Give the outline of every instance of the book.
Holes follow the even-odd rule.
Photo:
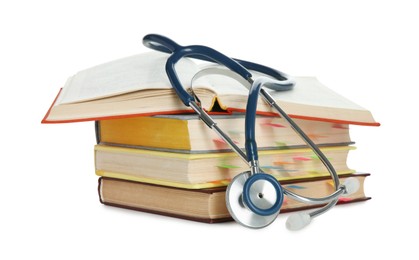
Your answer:
[[[151,184],[111,178],[101,177],[99,180],[98,189],[100,202],[106,205],[130,209],[174,217],[202,222],[213,223],[233,220],[232,219],[226,207],[225,196],[226,187],[222,187],[207,189],[192,190]],[[328,195],[334,191],[333,182],[329,177],[319,177],[315,178],[303,179],[296,181],[286,181],[280,182],[283,186],[304,196],[319,197]],[[364,185],[365,179],[369,174],[353,174],[340,177],[342,183],[347,177],[354,177],[358,179],[360,183],[360,187],[358,191],[346,197],[340,197],[338,204],[350,203],[368,200],[370,197],[365,197]],[[285,196],[283,204],[281,208],[281,213],[308,209],[323,206],[321,205],[310,205],[299,202]]]
[[[140,149],[100,145],[95,145],[95,164],[96,174],[100,176],[131,180],[184,188],[197,189],[221,186],[226,186],[231,179],[240,172],[249,171],[249,165],[233,152],[193,154],[186,154]],[[319,159],[308,147],[298,149],[266,150],[259,151],[259,161],[261,169],[265,172],[272,175],[280,181],[285,180],[311,177],[328,176],[328,172]],[[356,148],[352,146],[337,146],[333,147],[323,147],[319,148],[332,163],[338,174],[353,173],[354,171],[347,166],[347,159],[349,151]]]
[[[84,121],[161,114],[178,114],[184,112],[192,113],[191,109],[183,104],[177,96],[170,83],[164,69],[168,54],[153,52],[149,52],[113,61],[83,70],[70,77],[62,88],[42,121],[44,123],[58,123]],[[271,95],[285,111],[289,115],[295,118],[312,119],[340,123],[347,123],[363,125],[379,125],[368,110],[343,97],[326,87],[313,77],[294,77],[296,84],[292,90],[283,92],[270,91]],[[198,95],[202,105],[207,111],[223,111],[228,113],[245,111],[248,94],[248,89],[233,79],[221,76],[199,78],[193,85],[194,92]],[[202,67],[191,59],[184,58],[176,66],[178,75],[185,88],[191,87],[193,77]],[[257,110],[261,113],[276,114],[269,105],[260,99]]]
[[[150,149],[184,153],[197,153],[230,151],[228,144],[202,122],[197,115],[184,114],[182,115],[164,115],[145,117],[138,117],[97,121],[96,132],[98,143],[110,145]],[[262,150],[271,149],[298,148],[305,147],[305,143],[282,117],[257,116],[255,128],[257,135],[258,148]],[[349,133],[349,125],[300,119],[294,119],[300,127],[318,146],[340,146],[352,144]],[[245,141],[244,132],[244,114],[234,114],[229,116],[223,115],[214,115],[213,117],[218,126],[227,133],[237,146],[243,149]]]

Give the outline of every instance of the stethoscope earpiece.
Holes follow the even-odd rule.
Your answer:
[[[359,190],[360,186],[360,183],[358,179],[353,177],[349,177],[351,178],[347,178],[344,183],[345,191],[342,195],[343,197],[348,196],[354,193]]]
[[[309,213],[303,212],[298,212],[300,213],[295,213],[289,216],[286,222],[286,227],[287,229],[292,231],[296,231],[300,230],[308,225],[311,221],[311,217]]]

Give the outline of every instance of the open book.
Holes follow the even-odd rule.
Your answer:
[[[177,96],[170,83],[165,71],[165,65],[168,55],[157,52],[149,52],[109,62],[81,71],[69,78],[44,118],[42,123],[57,123],[98,120],[144,115],[169,114],[192,112],[190,108],[185,106]],[[343,123],[366,125],[378,125],[369,111],[350,101],[329,89],[312,77],[295,77],[296,84],[293,90],[282,92],[269,91],[277,102],[291,117]],[[219,110],[220,108],[226,112],[245,111],[248,94],[248,89],[231,78],[218,76],[218,78],[201,78],[194,83],[193,88],[200,100],[203,107],[208,111]],[[200,70],[200,66],[190,59],[182,59],[176,66],[177,73],[185,88],[190,87],[193,76]],[[275,113],[261,98],[258,105],[258,112]]]

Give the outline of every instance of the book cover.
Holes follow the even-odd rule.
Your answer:
[[[229,221],[232,219],[226,207],[225,196],[225,187],[206,189],[194,190],[163,186],[111,178],[101,177],[99,181],[98,189],[100,202],[106,205],[136,210],[151,213],[191,220],[210,223]],[[294,181],[285,181],[280,183],[285,187],[305,196],[316,197],[325,196],[333,192],[334,189],[332,180],[328,177],[319,177],[317,178],[311,178]],[[360,182],[360,187],[358,191],[347,197],[341,197],[338,204],[352,203],[371,199],[365,195],[364,186],[365,178],[370,174],[351,174],[340,177],[342,182],[349,177],[356,177]],[[303,210],[323,206],[321,205],[310,205],[302,203],[286,197],[281,209],[281,213]]]

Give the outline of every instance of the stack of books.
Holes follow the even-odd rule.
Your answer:
[[[95,169],[99,179],[99,198],[103,204],[211,223],[231,220],[225,202],[225,190],[230,180],[239,173],[249,170],[247,165],[210,129],[179,100],[171,88],[164,71],[164,66],[167,56],[157,53],[149,53],[126,58],[101,65],[79,72],[68,80],[44,118],[43,123],[54,123],[88,121],[96,121]],[[303,77],[297,79],[295,89],[289,92],[273,93],[279,104],[289,113],[312,140],[319,145],[342,179],[353,176],[360,180],[360,190],[348,197],[342,198],[339,203],[357,202],[369,199],[364,193],[363,184],[368,174],[358,174],[347,166],[348,153],[355,148],[349,134],[349,124],[377,126],[370,112],[333,92],[313,78]],[[283,119],[274,116],[269,107],[262,102],[257,106],[260,110],[256,122],[256,130],[260,165],[263,171],[274,176],[286,187],[306,196],[318,197],[330,194],[334,188],[328,173],[320,161]],[[247,89],[227,81],[214,85],[203,82],[194,88],[204,108],[213,113],[218,126],[228,134],[240,148],[244,148],[244,110],[247,99]],[[191,61],[184,59],[178,69],[189,80],[200,68]],[[282,205],[281,212],[306,209],[312,206],[289,199]]]
[[[95,148],[96,173],[100,176],[99,187],[100,201],[105,204],[207,222],[217,222],[231,219],[224,202],[226,186],[235,175],[248,170],[248,166],[235,153],[231,152],[226,144],[195,115],[166,115],[164,116],[142,117],[98,121],[96,129],[99,143]],[[259,116],[257,122],[260,166],[265,172],[274,176],[288,188],[309,196],[323,196],[333,192],[333,185],[326,170],[315,154],[309,149],[291,128],[287,126],[283,119],[277,117]],[[295,120],[306,133],[321,146],[324,153],[333,163],[336,170],[342,177],[357,176],[362,184],[367,175],[354,175],[354,170],[349,169],[346,163],[349,151],[354,149],[350,139],[348,125],[304,120]],[[244,148],[244,115],[213,116],[221,129],[226,129],[237,145]],[[283,212],[292,210],[307,209],[306,205],[290,199],[285,202],[281,210]],[[362,188],[341,202],[353,202],[367,199]]]

